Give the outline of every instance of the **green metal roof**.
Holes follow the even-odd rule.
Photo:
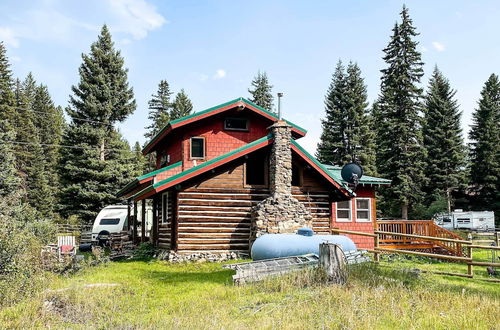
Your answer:
[[[363,175],[359,181],[359,183],[370,184],[386,185],[390,185],[392,180],[381,178],[365,175]],[[324,164],[322,165],[330,172],[338,177],[339,177],[342,182],[346,182],[341,178],[341,171],[342,167],[334,165],[330,165]]]
[[[139,184],[139,182],[146,179],[151,178],[160,173],[167,171],[171,169],[182,165],[182,161],[173,164],[154,171],[148,173],[138,177],[129,183],[116,194],[120,196],[126,192],[126,191]]]
[[[197,112],[191,114],[174,120],[166,124],[146,145],[143,149],[143,151],[147,149],[151,145],[156,142],[157,138],[161,136],[163,132],[174,125],[182,123],[190,119],[196,118],[219,109],[238,102],[242,102],[254,107],[278,120],[278,116],[274,113],[261,107],[250,101],[242,97],[240,97],[221,104],[201,111]],[[286,120],[285,120],[288,124],[300,131],[304,132],[304,134],[308,131],[295,124]]]

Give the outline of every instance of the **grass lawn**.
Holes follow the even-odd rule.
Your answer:
[[[384,262],[379,266],[368,264],[351,268],[348,284],[344,286],[318,284],[314,279],[314,272],[302,273],[251,285],[233,286],[231,282],[232,270],[222,270],[221,264],[204,263],[174,264],[153,260],[113,262],[86,269],[69,277],[51,276],[45,291],[22,302],[0,311],[0,326],[10,328],[14,327],[129,328],[256,328],[343,328],[368,329],[375,328],[390,329],[394,328],[437,329],[500,329],[500,284],[454,277],[426,274],[419,276],[400,267],[404,266],[415,267],[415,261]],[[87,286],[99,282],[101,286]],[[102,287],[102,283],[115,285]]]

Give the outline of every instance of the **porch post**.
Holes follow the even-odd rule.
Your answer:
[[[157,204],[158,200],[155,195],[155,197],[153,197],[153,203],[152,207],[153,215],[152,234],[152,242],[153,246],[157,246],[158,232],[158,223]]]
[[[129,233],[131,226],[131,210],[130,199],[127,199],[127,229],[127,233]]]
[[[141,243],[145,242],[146,236],[145,238],[146,216],[146,199],[143,199],[142,202],[142,212],[141,231]]]
[[[132,240],[135,245],[137,242],[137,220],[138,210],[137,201],[134,201],[134,211],[133,222],[132,239]]]

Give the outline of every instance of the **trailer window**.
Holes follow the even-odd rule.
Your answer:
[[[342,201],[336,203],[337,207],[337,221],[342,222],[350,222],[351,220],[351,201]]]
[[[119,224],[120,220],[119,218],[104,218],[100,220],[100,225],[115,225]]]

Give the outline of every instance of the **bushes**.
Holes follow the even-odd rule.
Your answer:
[[[49,219],[41,219],[32,207],[20,201],[20,195],[14,194],[12,196],[0,198],[0,306],[12,303],[32,293],[37,288],[40,283],[42,272],[40,261],[40,253],[41,247],[49,242],[54,240],[56,228]]]

